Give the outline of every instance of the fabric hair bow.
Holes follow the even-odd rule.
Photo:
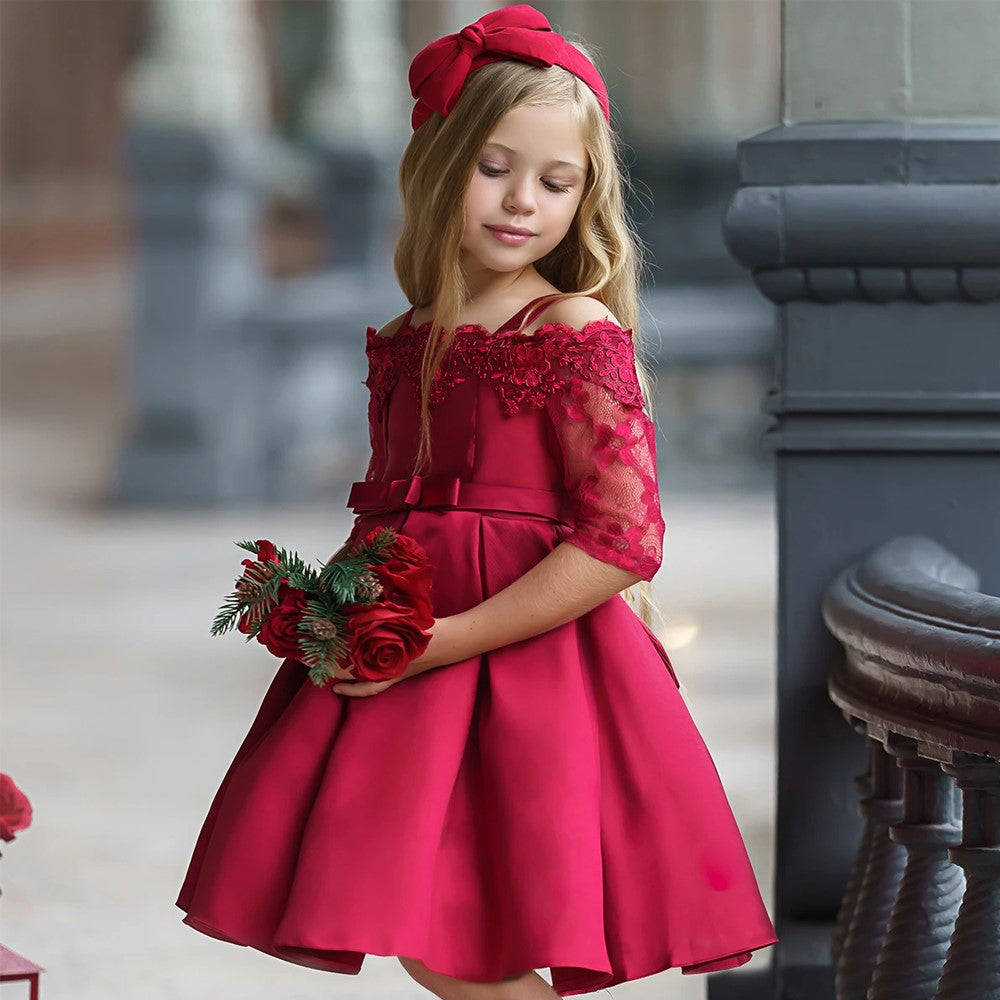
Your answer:
[[[414,131],[435,111],[447,117],[458,101],[467,76],[482,65],[505,59],[512,59],[543,67],[558,65],[578,76],[597,96],[606,120],[610,123],[609,101],[605,84],[594,64],[578,49],[553,30],[543,14],[528,4],[519,4],[488,13],[457,33],[444,36],[429,44],[414,57],[409,70],[409,86],[416,102],[410,120]]]

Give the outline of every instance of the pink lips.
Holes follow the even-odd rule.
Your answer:
[[[513,232],[503,229],[487,226],[486,227],[496,239],[507,245],[521,245],[528,241],[534,234],[527,232]]]

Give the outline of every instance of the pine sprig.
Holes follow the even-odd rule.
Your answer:
[[[294,551],[275,547],[275,560],[261,563],[279,576],[285,578],[289,586],[304,590],[316,590],[319,580],[319,572],[307,564]],[[258,555],[258,547],[256,542],[244,540],[236,543],[240,547],[245,548]]]
[[[309,675],[314,684],[321,685],[333,677],[333,670],[337,662],[346,659],[349,652],[349,644],[347,638],[347,618],[322,594],[319,599],[309,598],[297,629],[304,634],[299,643],[304,655],[302,659],[310,669]],[[318,621],[332,624],[336,634],[330,638],[321,638],[313,633],[313,624]]]
[[[276,561],[262,561],[245,569],[242,579],[252,580],[259,590],[253,601],[248,601],[237,591],[229,593],[212,623],[211,632],[213,636],[221,635],[235,627],[244,613],[250,610],[252,620],[249,633],[246,638],[247,643],[255,638],[259,632],[262,621],[278,602],[277,593],[282,583],[307,591],[318,589],[319,573],[307,566],[301,558],[288,550],[275,548]],[[258,556],[259,552],[258,542],[245,539],[234,543],[238,546]]]
[[[319,686],[333,677],[333,669],[337,661],[346,658],[349,649],[344,624],[344,616],[322,615],[303,616],[303,620],[298,623],[298,630],[304,634],[298,642],[303,654],[301,659],[309,668],[310,679]],[[317,617],[327,618],[337,626],[337,633],[332,639],[322,639],[314,635],[311,630],[311,623]],[[311,601],[307,603],[312,611],[316,603]]]
[[[384,527],[377,530],[370,545],[361,545],[357,552],[334,562],[327,563],[320,572],[316,589],[333,594],[340,603],[360,602],[356,591],[356,579],[359,573],[373,563],[382,564],[388,561],[389,555],[386,550],[393,540],[393,529]],[[359,603],[371,603],[374,598],[367,600]]]
[[[248,642],[258,634],[262,620],[277,603],[277,591],[281,582],[280,576],[276,575],[264,580],[257,581],[260,595],[250,603],[235,590],[226,597],[220,610],[213,621],[211,635],[221,635],[235,627],[245,611],[251,610],[253,619],[252,630],[247,637]]]
[[[244,610],[244,603],[238,594],[234,592],[226,597],[220,610],[213,621],[210,633],[214,636],[221,635],[233,628]]]
[[[273,559],[260,559],[259,542],[245,539],[234,544],[257,556],[257,561],[245,567],[234,591],[227,596],[212,624],[211,635],[220,635],[236,626],[245,615],[246,643],[259,637],[265,620],[278,603],[278,593],[283,584],[306,593],[305,607],[297,624],[299,659],[308,667],[310,681],[321,687],[333,678],[336,666],[349,661],[350,649],[345,606],[356,603],[369,604],[379,599],[379,587],[374,585],[370,567],[388,562],[392,555],[388,550],[396,538],[394,528],[382,527],[352,546],[347,555],[321,565],[319,570],[310,567],[294,551],[273,547]]]

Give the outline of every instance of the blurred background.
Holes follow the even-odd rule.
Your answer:
[[[393,959],[371,955],[357,980],[306,970],[204,937],[182,925],[174,901],[203,815],[276,667],[263,648],[210,637],[208,628],[241,557],[235,539],[269,537],[316,560],[329,558],[349,532],[348,485],[363,477],[368,459],[364,335],[407,307],[393,278],[391,258],[400,211],[395,172],[409,136],[408,60],[425,44],[504,4],[458,0],[0,0],[0,543],[2,547],[2,771],[10,773],[35,806],[33,824],[2,850],[0,942],[42,964],[45,1000],[121,997],[424,996]],[[758,447],[774,352],[773,310],[722,243],[722,215],[737,184],[736,143],[779,120],[780,0],[536,0],[555,28],[595,45],[634,185],[629,207],[649,255],[641,328],[655,364],[659,473],[667,529],[665,559],[653,586],[664,620],[659,630],[722,777],[769,904],[772,852],[774,537],[770,457]],[[704,980],[671,972],[607,990],[616,997],[703,997]]]

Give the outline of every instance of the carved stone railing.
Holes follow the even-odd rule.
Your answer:
[[[909,536],[894,539],[839,575],[826,591],[822,609],[826,625],[844,646],[845,656],[828,678],[829,695],[855,729],[868,739],[869,770],[857,779],[866,824],[832,937],[837,1000],[1000,1000],[1000,598],[977,592],[979,575],[929,538]]]

